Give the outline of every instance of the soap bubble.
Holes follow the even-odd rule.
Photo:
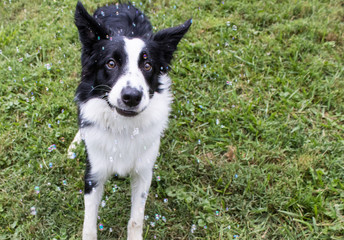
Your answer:
[[[31,215],[36,215],[37,213],[37,212],[34,206],[30,208],[30,211]]]
[[[191,233],[194,233],[195,232],[197,228],[195,224],[194,223],[191,227]]]

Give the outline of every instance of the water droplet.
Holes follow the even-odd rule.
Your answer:
[[[168,198],[165,198],[164,201],[164,203],[168,203]]]
[[[105,13],[102,11],[101,10],[101,15],[104,16],[105,16]]]
[[[216,211],[215,214],[217,216],[219,216],[219,211]]]
[[[11,71],[12,71],[12,69],[9,65],[8,70]]]
[[[165,216],[162,216],[162,219],[165,223],[167,221]]]
[[[53,166],[53,165],[50,161],[49,166],[51,169]]]
[[[99,230],[102,231],[104,230],[104,228],[103,224],[100,223],[98,227]]]
[[[102,200],[101,205],[103,207],[105,207],[106,204],[105,200]]]
[[[105,48],[104,47],[103,45],[102,48],[103,52]]]
[[[160,219],[160,215],[159,214],[155,214],[155,219],[158,221]]]
[[[117,17],[119,14],[119,12],[117,10],[116,13]]]
[[[147,216],[146,214],[144,217],[145,220],[148,220],[149,218],[148,214]]]
[[[67,181],[65,180],[63,180],[63,185],[67,185]]]
[[[226,24],[228,27],[231,25],[230,21],[227,21]]]
[[[220,122],[219,119],[216,119],[216,125],[219,125]]]
[[[36,194],[39,194],[40,193],[40,189],[39,186],[35,186],[34,191],[35,189]]]
[[[161,180],[160,176],[157,176],[156,179],[156,181],[160,181]]]
[[[233,25],[232,28],[233,31],[237,31],[237,26],[235,25]]]
[[[150,222],[151,227],[155,227],[155,222]]]

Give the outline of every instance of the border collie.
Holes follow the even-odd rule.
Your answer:
[[[98,8],[92,17],[85,9],[81,2],[77,2],[75,14],[75,23],[78,29],[82,48],[81,60],[82,66],[82,74],[80,83],[76,91],[75,99],[78,105],[79,125],[79,130],[70,147],[69,154],[74,150],[76,144],[83,140],[85,144],[87,155],[86,163],[84,200],[85,204],[85,212],[82,238],[86,240],[97,238],[97,217],[99,204],[101,200],[105,181],[115,173],[121,176],[130,175],[131,179],[131,213],[129,222],[127,239],[134,240],[142,239],[143,224],[145,203],[151,183],[153,168],[159,151],[160,137],[167,126],[172,98],[170,91],[170,79],[167,74],[170,69],[170,62],[179,42],[191,25],[192,19],[179,26],[162,30],[157,33],[153,33],[151,24],[145,15],[131,4],[118,4]]]

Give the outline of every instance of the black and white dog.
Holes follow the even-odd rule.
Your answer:
[[[147,17],[131,4],[119,4],[102,7],[96,10],[93,16],[89,15],[82,4],[78,1],[75,13],[75,23],[78,29],[82,48],[81,62],[82,66],[82,77],[76,92],[76,100],[79,112],[79,130],[69,149],[69,154],[82,139],[85,143],[87,155],[85,179],[85,213],[83,229],[83,240],[97,239],[97,221],[98,207],[102,197],[104,183],[112,174],[116,173],[121,176],[130,175],[132,192],[131,201],[131,215],[128,224],[128,239],[133,240],[142,239],[142,233],[145,203],[152,179],[152,171],[159,149],[161,135],[167,126],[172,98],[169,88],[170,80],[167,74],[172,57],[178,43],[190,27],[192,20],[188,20],[182,25],[153,33],[151,25]]]

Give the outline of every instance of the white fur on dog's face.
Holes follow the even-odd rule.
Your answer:
[[[127,106],[123,102],[121,98],[121,93],[124,88],[128,86],[142,92],[143,93],[142,98],[138,106],[135,107],[135,112],[139,113],[143,111],[148,106],[149,100],[149,87],[146,81],[141,69],[139,67],[139,60],[142,54],[145,44],[143,41],[137,38],[131,39],[124,38],[124,49],[127,55],[126,66],[124,66],[124,71],[121,77],[117,81],[109,93],[108,98],[109,103],[113,106],[117,108],[126,110]]]

